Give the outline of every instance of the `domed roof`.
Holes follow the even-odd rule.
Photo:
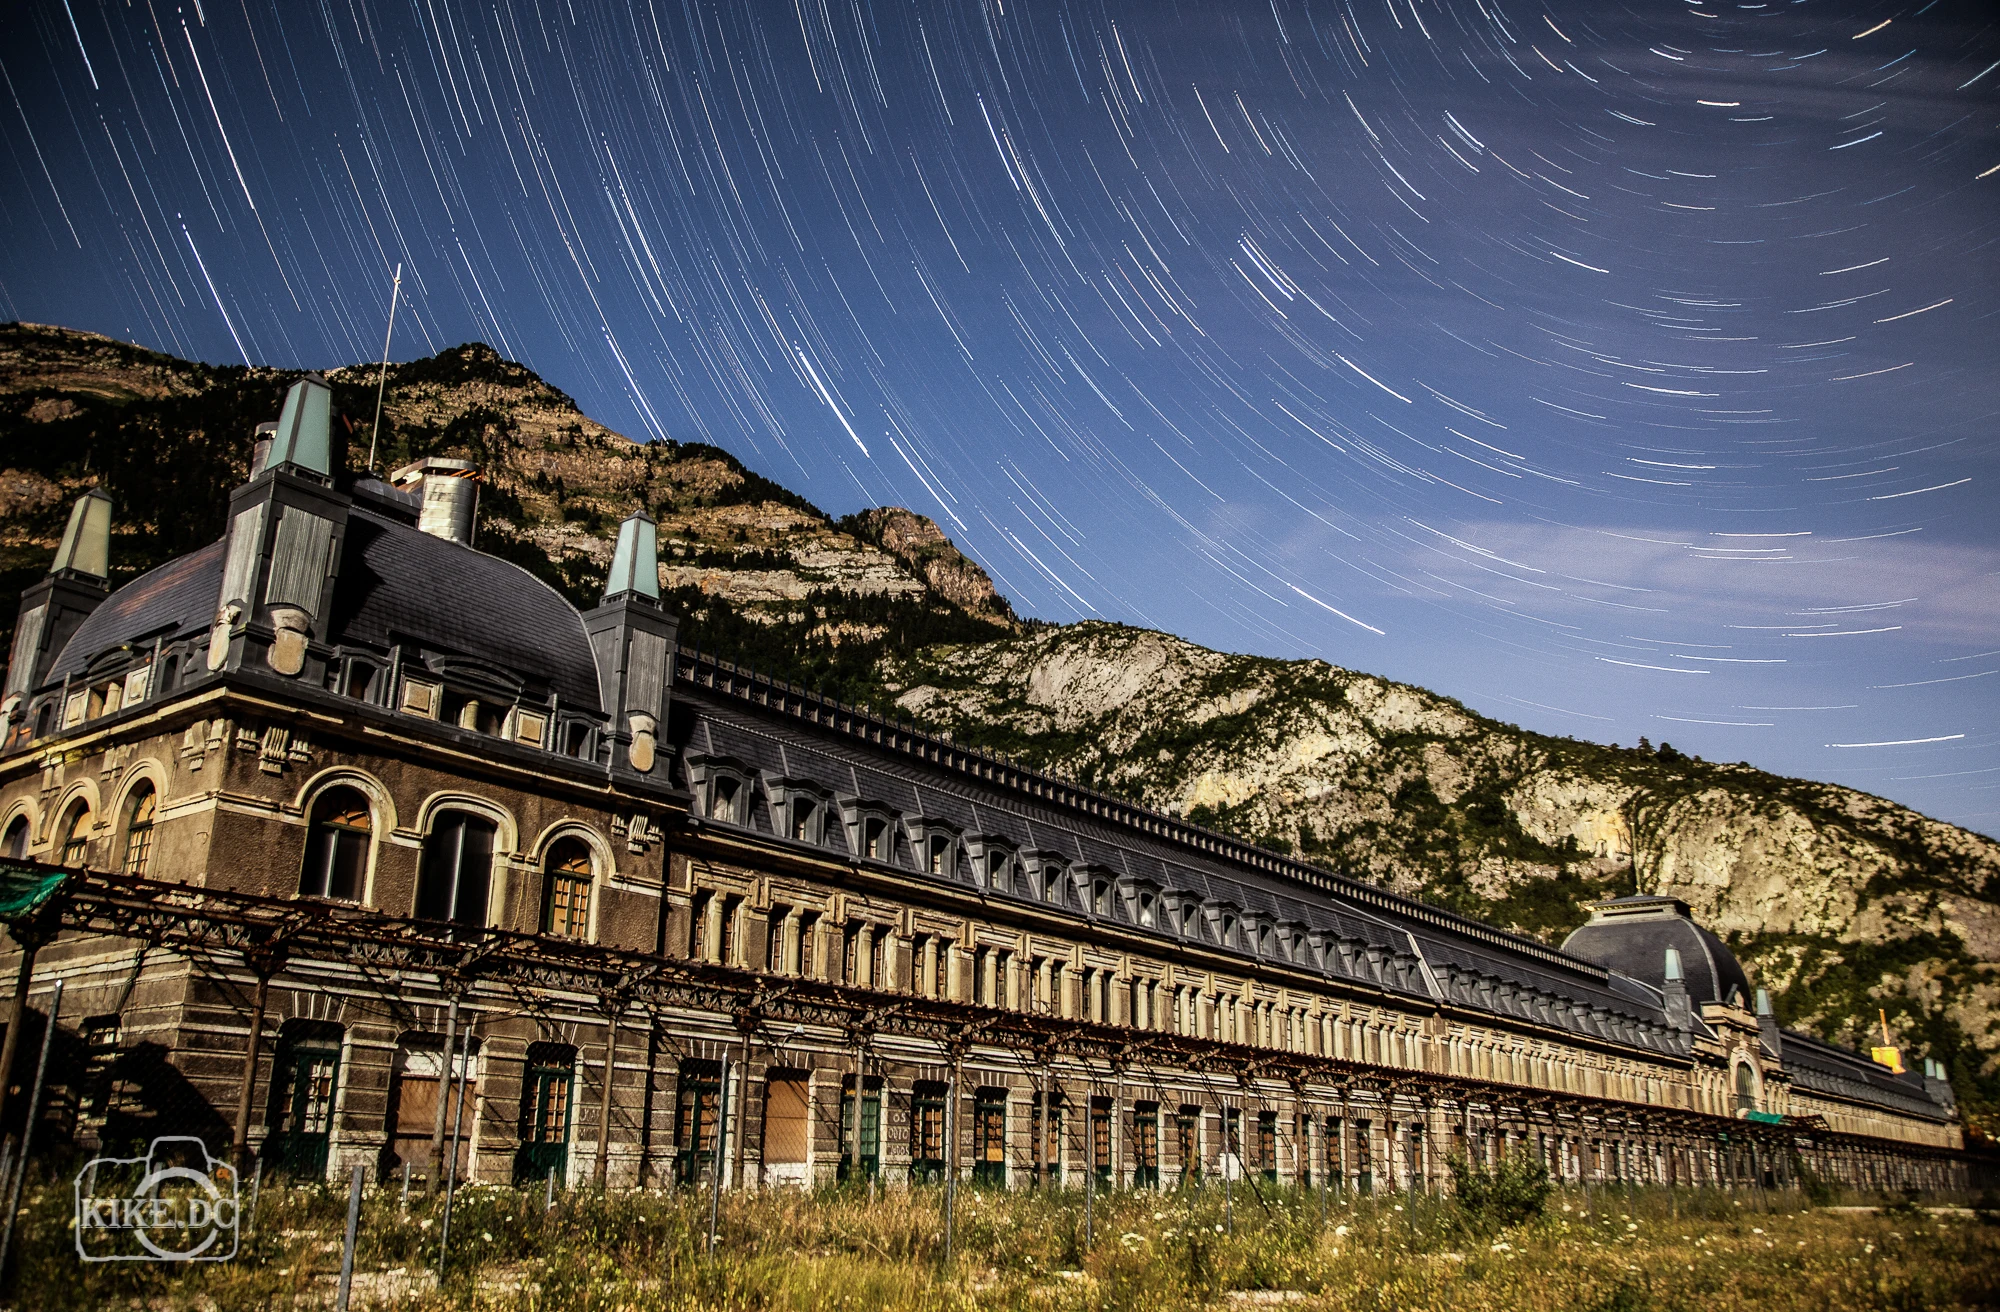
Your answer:
[[[555,590],[517,565],[357,507],[350,514],[333,609],[332,640],[387,648],[399,642],[413,642],[493,666],[533,682],[545,682],[569,709],[593,712],[601,710],[596,662],[579,612]]]
[[[446,658],[457,657],[507,672],[533,685],[546,684],[570,710],[600,713],[600,691],[593,653],[579,612],[556,591],[520,567],[457,542],[435,537],[356,505],[350,513],[329,634],[330,641],[386,649],[399,642],[412,642]],[[222,580],[226,540],[173,560],[117,589],[84,620],[52,666],[48,682],[84,673],[93,659],[110,650],[205,630],[213,621]]]
[[[1561,950],[1657,988],[1665,983],[1665,950],[1671,947],[1679,953],[1689,996],[1694,1005],[1727,1001],[1732,988],[1739,991],[1745,1006],[1753,993],[1740,963],[1720,939],[1693,921],[1686,903],[1670,897],[1641,895],[1590,904],[1591,919],[1567,938]]]
[[[219,542],[162,564],[117,589],[88,615],[71,636],[43,679],[46,684],[84,673],[95,657],[128,644],[150,643],[157,638],[170,639],[187,632],[206,628],[213,621],[222,580],[224,543]]]

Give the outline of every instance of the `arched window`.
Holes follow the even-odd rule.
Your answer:
[[[87,859],[92,816],[87,802],[79,800],[73,804],[60,828],[59,863],[64,866],[81,867]]]
[[[1739,1111],[1754,1110],[1756,1105],[1756,1092],[1755,1077],[1749,1063],[1739,1063],[1735,1069],[1735,1087],[1737,1107]]]
[[[577,838],[563,838],[551,845],[545,862],[545,893],[543,927],[545,932],[563,937],[584,938],[588,936],[593,877],[591,854],[587,845]]]
[[[16,817],[6,830],[4,841],[0,841],[0,856],[17,860],[25,858],[31,827],[28,816],[22,815]]]
[[[450,810],[439,813],[424,843],[417,889],[416,913],[417,917],[482,927],[486,925],[491,872],[497,829],[492,821],[467,812]]]
[[[157,793],[151,782],[141,782],[133,791],[128,802],[123,868],[124,873],[137,876],[146,875],[153,839],[153,832],[157,803]]]
[[[371,814],[367,798],[356,788],[337,785],[320,793],[311,807],[299,891],[301,895],[357,902],[363,897],[372,832]]]

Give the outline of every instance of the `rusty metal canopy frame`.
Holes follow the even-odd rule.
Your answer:
[[[432,976],[441,993],[484,984],[531,995],[562,994],[615,1015],[629,1007],[706,1011],[747,1031],[769,1022],[842,1031],[847,1045],[881,1036],[936,1042],[946,1054],[962,1055],[979,1045],[1100,1064],[1110,1071],[1169,1068],[1200,1077],[1225,1077],[1248,1090],[1258,1079],[1287,1083],[1301,1101],[1364,1099],[1388,1111],[1396,1104],[1449,1105],[1491,1119],[1594,1126],[1601,1132],[1667,1134],[1690,1140],[1807,1149],[1849,1148],[1936,1160],[1971,1160],[1965,1151],[1829,1130],[1819,1117],[1773,1125],[1658,1105],[1499,1084],[1470,1077],[1379,1067],[1332,1057],[1027,1013],[697,962],[540,935],[394,916],[346,904],[287,899],[20,860],[0,861],[0,919],[20,938],[57,932],[121,936],[190,957],[234,959],[261,973],[301,960]]]

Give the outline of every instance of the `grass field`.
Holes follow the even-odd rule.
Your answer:
[[[1086,1203],[1081,1193],[958,1192],[953,1257],[944,1259],[942,1189],[725,1195],[715,1255],[705,1254],[706,1193],[561,1193],[546,1211],[542,1191],[473,1187],[459,1193],[452,1220],[451,1264],[436,1282],[440,1210],[417,1198],[405,1215],[393,1189],[364,1200],[353,1307],[577,1309],[770,1309],[784,1312],[1249,1308],[1590,1312],[2000,1308],[2000,1227],[1967,1214],[1806,1210],[1796,1196],[1652,1190],[1557,1191],[1540,1217],[1505,1229],[1471,1215],[1448,1198],[1403,1195],[1350,1200],[1242,1184],[1173,1193],[1118,1193]],[[74,1253],[68,1179],[28,1187],[6,1305],[24,1309],[251,1309],[331,1306],[339,1266],[345,1189],[265,1189],[254,1230],[231,1263],[83,1265]]]

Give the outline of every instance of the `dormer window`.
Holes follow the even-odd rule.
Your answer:
[[[732,825],[747,825],[751,798],[751,771],[731,758],[697,757],[689,760],[688,767],[690,782],[696,795],[697,812],[702,818]]]
[[[1091,887],[1092,892],[1091,907],[1094,914],[1109,917],[1112,913],[1112,885],[1108,879],[1098,878],[1093,881]]]
[[[1149,879],[1121,875],[1116,882],[1116,890],[1125,918],[1143,928],[1156,928],[1159,887]]]
[[[1017,891],[1015,884],[1016,856],[1012,843],[1001,837],[986,835],[976,835],[965,838],[964,844],[972,862],[976,882],[983,888],[995,892],[1013,893]]]
[[[906,818],[905,822],[919,869],[929,874],[955,880],[959,874],[959,857],[962,847],[960,831],[948,822],[921,816]],[[982,878],[985,872],[978,863],[975,851],[973,873],[975,878]]]
[[[821,789],[810,781],[766,774],[760,779],[769,803],[772,829],[778,836],[817,847],[825,842],[830,800]]]
[[[896,824],[898,812],[882,803],[862,798],[840,798],[837,814],[848,850],[855,859],[889,862],[897,860]],[[837,816],[829,804],[826,822],[830,826]],[[922,854],[918,849],[912,856],[920,858]]]
[[[1195,933],[1195,919],[1200,905],[1196,896],[1184,890],[1168,889],[1157,896],[1157,904],[1160,909],[1160,924],[1169,931],[1185,938]]]
[[[1038,900],[1058,904],[1063,902],[1063,887],[1066,864],[1058,854],[1040,850],[1029,850],[1021,853],[1020,858],[1026,881],[1028,895]]]
[[[470,695],[457,693],[447,690],[443,699],[442,719],[464,730],[491,736],[501,736],[511,707]]]

